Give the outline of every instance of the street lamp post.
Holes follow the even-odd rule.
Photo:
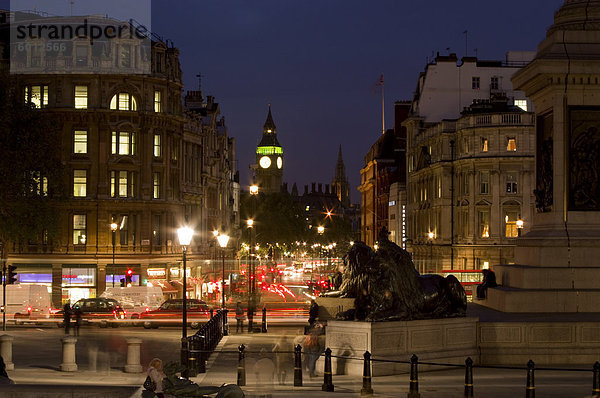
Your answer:
[[[182,296],[183,300],[182,307],[182,350],[181,354],[182,364],[187,367],[187,361],[188,357],[187,348],[187,282],[186,261],[187,247],[190,245],[194,232],[193,228],[187,227],[180,227],[177,231],[179,242],[183,249],[183,292]],[[187,370],[185,372],[187,376]]]
[[[115,256],[116,236],[116,232],[118,227],[117,223],[113,221],[110,225],[110,226],[112,233],[112,287],[115,287]]]
[[[229,240],[229,236],[225,234],[218,234],[217,238],[219,245],[222,249],[222,281],[221,285],[222,295],[222,308],[224,309],[226,308],[225,303],[225,249],[227,246]]]
[[[435,237],[435,233],[433,231],[429,231],[431,232],[428,232],[428,241],[430,249],[430,267],[433,262],[433,255],[432,251],[433,241]]]

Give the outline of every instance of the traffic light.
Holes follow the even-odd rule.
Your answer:
[[[132,269],[128,269],[125,276],[125,284],[128,288],[129,287],[132,285],[132,279],[133,271]]]
[[[8,269],[7,274],[6,284],[13,284],[17,282],[17,275],[16,271],[17,267],[14,265],[8,265]]]

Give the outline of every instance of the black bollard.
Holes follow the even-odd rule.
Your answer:
[[[363,381],[363,385],[361,391],[361,396],[372,396],[373,392],[371,381],[371,355],[368,350],[364,354],[364,358]]]
[[[302,386],[302,363],[301,356],[302,348],[300,344],[299,344],[295,347],[294,352],[294,386]]]
[[[527,364],[527,379],[526,394],[526,398],[535,398],[535,382],[534,378],[535,366],[534,362],[530,359]]]
[[[418,389],[418,358],[414,353],[410,360],[411,362],[410,375],[410,379],[409,392],[407,396],[409,398],[419,398],[420,396]]]
[[[596,361],[593,367],[593,382],[592,397],[596,398],[600,397],[600,362]]]
[[[239,352],[238,361],[238,366],[237,371],[238,369],[237,378],[237,385],[240,386],[245,386],[246,384],[245,360],[245,354],[244,352],[245,348],[244,344],[241,344],[238,348]]]
[[[214,311],[211,307],[210,312],[210,317],[211,319],[214,315]]]
[[[263,307],[262,312],[262,319],[261,332],[263,333],[267,333],[267,317],[266,315],[267,311],[266,307]]]
[[[206,337],[201,335],[198,336],[198,343],[197,345],[199,352],[198,352],[196,364],[198,373],[206,373],[206,356],[205,352],[206,348]]]
[[[332,376],[331,355],[331,351],[328,347],[325,351],[324,377],[324,382],[322,386],[322,391],[330,392],[334,392],[334,386],[332,382]]]
[[[223,336],[228,336],[228,311],[225,307],[225,309],[223,309]]]
[[[198,346],[198,336],[194,335],[188,338],[188,345],[189,349],[188,354],[188,373],[189,377],[196,377],[198,373],[198,352],[197,354]]]
[[[183,368],[181,375],[184,378],[188,378],[188,359],[189,355],[188,344],[188,339],[186,338],[181,338],[181,364]]]
[[[474,395],[473,380],[473,361],[469,356],[465,361],[465,378],[464,397],[473,397]]]

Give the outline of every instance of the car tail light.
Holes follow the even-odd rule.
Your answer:
[[[146,307],[145,310],[147,312],[149,312],[149,307]]]
[[[30,305],[27,309],[27,310],[30,314],[32,312],[32,308]]]

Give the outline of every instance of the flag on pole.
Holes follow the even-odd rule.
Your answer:
[[[377,83],[378,86],[383,86],[384,84],[384,77],[383,72],[380,76],[380,77]]]

